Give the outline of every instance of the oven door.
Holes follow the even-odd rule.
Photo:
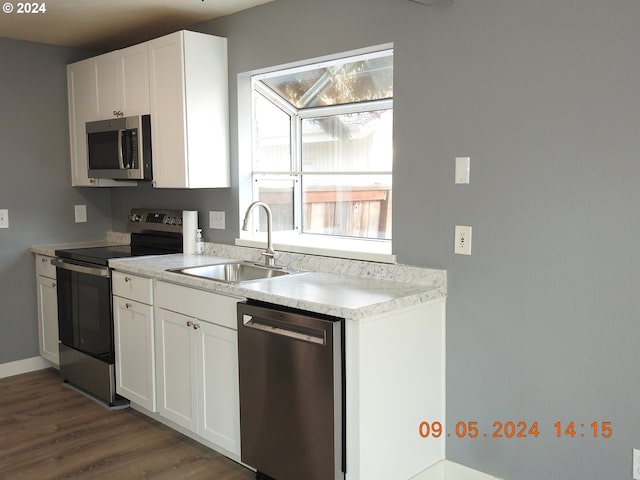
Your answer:
[[[110,270],[106,267],[75,263],[60,259],[55,259],[52,263],[57,267],[57,282],[59,333],[61,343],[88,355],[108,363],[114,363],[113,325],[112,316]]]

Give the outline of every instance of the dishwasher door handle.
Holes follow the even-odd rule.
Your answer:
[[[287,337],[323,346],[326,345],[326,333],[324,330],[301,327],[295,325],[269,321],[269,320],[258,319],[251,315],[243,314],[243,323],[245,327],[273,334]]]

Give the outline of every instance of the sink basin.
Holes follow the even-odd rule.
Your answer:
[[[277,267],[269,267],[247,262],[237,262],[231,263],[219,264],[171,269],[170,271],[196,277],[208,279],[221,282],[235,284],[257,280],[268,279],[286,275],[301,273],[303,271]]]

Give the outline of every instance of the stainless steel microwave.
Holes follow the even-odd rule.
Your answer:
[[[88,177],[93,178],[98,178],[126,180],[151,180],[152,172],[150,115],[140,115],[99,121],[87,122],[86,127],[88,162]]]

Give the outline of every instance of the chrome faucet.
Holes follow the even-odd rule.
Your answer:
[[[267,245],[266,249],[262,254],[265,258],[265,265],[271,267],[275,266],[275,253],[272,242],[272,213],[270,207],[265,203],[261,201],[255,201],[247,208],[242,226],[242,230],[247,231],[248,229],[248,222],[251,212],[254,208],[259,206],[264,208],[267,219]]]

